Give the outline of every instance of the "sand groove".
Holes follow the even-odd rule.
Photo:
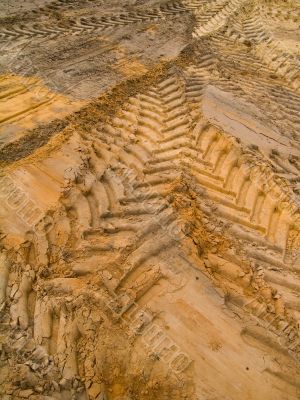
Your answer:
[[[293,1],[184,0],[155,3],[132,2],[121,11],[97,13],[105,6],[101,2],[61,1],[51,2],[13,18],[10,26],[5,22],[0,33],[2,41],[52,39],[54,59],[57,38],[88,34],[95,40],[109,41],[123,35],[123,48],[115,46],[106,54],[107,64],[95,61],[102,77],[95,83],[86,68],[91,85],[101,87],[105,95],[85,102],[83,108],[72,114],[83,102],[71,103],[66,124],[58,127],[48,139],[31,148],[32,133],[27,139],[26,123],[53,111],[63,121],[56,107],[65,103],[61,95],[48,92],[40,100],[33,95],[40,82],[11,75],[0,79],[0,103],[6,106],[0,114],[0,124],[4,134],[2,151],[12,155],[1,176],[0,287],[0,370],[0,398],[74,400],[231,399],[297,400],[299,396],[300,324],[300,278],[299,249],[300,241],[299,74],[298,55],[294,48],[294,28],[299,16]],[[133,79],[112,69],[119,53],[126,54],[135,68],[144,60],[143,72]],[[183,32],[185,37],[176,56],[169,50],[169,43],[173,43],[171,25],[183,24],[191,23]],[[156,66],[149,62],[150,44],[157,36],[164,36],[160,44],[168,56],[157,47]],[[22,126],[24,136],[10,137],[15,124]],[[75,40],[72,45],[76,51],[89,45]],[[130,28],[140,41],[131,46]],[[40,216],[31,225],[26,218],[36,213]],[[38,133],[42,122],[53,120],[52,116],[35,124]],[[56,12],[64,17],[52,24]],[[67,80],[68,74],[66,67],[61,75]],[[120,10],[120,5],[113,3],[112,10]],[[19,22],[18,16],[24,15],[24,23]],[[25,158],[22,146],[29,149]],[[139,53],[148,52],[145,60]],[[146,36],[149,40],[141,50]]]

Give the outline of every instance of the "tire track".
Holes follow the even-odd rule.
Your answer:
[[[95,335],[102,331],[102,319],[111,330],[112,321],[119,320],[135,306],[147,302],[148,297],[155,296],[157,286],[168,279],[164,264],[174,249],[179,249],[171,262],[176,262],[183,253],[194,268],[203,272],[227,294],[225,298],[226,306],[249,311],[251,318],[257,317],[262,327],[267,317],[270,329],[275,334],[281,332],[285,342],[280,348],[269,345],[282,355],[290,347],[298,358],[300,349],[297,345],[299,305],[297,297],[300,286],[298,274],[287,259],[291,230],[300,231],[296,217],[300,213],[291,195],[287,201],[286,187],[259,152],[251,152],[235,139],[206,121],[200,113],[191,114],[189,101],[201,102],[202,80],[199,88],[189,76],[199,71],[196,67],[181,73],[171,69],[167,76],[149,89],[130,99],[116,116],[91,128],[76,127],[81,137],[82,163],[77,171],[72,171],[56,208],[47,214],[53,225],[52,230],[37,238],[29,234],[21,250],[12,255],[12,261],[19,260],[8,274],[8,259],[3,252],[4,262],[0,271],[4,284],[9,287],[10,322],[23,332],[32,327],[34,343],[43,353],[42,360],[52,357],[60,378],[78,385],[89,395],[93,384],[98,384],[104,394],[97,377],[89,373],[86,365],[94,351]],[[219,236],[214,232],[219,226],[208,227],[216,220],[226,226],[226,233],[221,231],[220,235],[231,235],[232,246],[221,253],[210,251]],[[240,334],[246,340],[256,339],[260,346],[268,341],[262,336],[247,329]],[[82,342],[91,345],[91,352],[80,353]],[[209,57],[199,63],[200,71],[212,62]],[[244,254],[237,253],[238,241],[243,241]],[[201,245],[200,228],[204,231],[207,243]],[[101,318],[95,321],[94,307],[101,310]],[[40,373],[45,371],[41,360],[36,368]],[[204,215],[209,223],[204,227]]]
[[[54,24],[49,22],[49,25],[40,23],[26,24],[22,24],[7,28],[2,28],[0,31],[0,39],[5,40],[15,40],[25,38],[29,39],[42,38],[54,39],[60,35],[65,35],[70,34],[75,35],[99,32],[105,29],[118,27],[134,23],[157,21],[165,18],[166,17],[188,12],[188,10],[178,1],[172,1],[148,11],[134,11],[111,16],[91,17],[82,17],[75,19],[71,19],[63,24]]]

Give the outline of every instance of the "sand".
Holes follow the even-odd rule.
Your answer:
[[[59,0],[42,2],[5,0],[0,7],[0,205],[0,398],[4,400],[255,400],[298,400],[300,396],[300,197],[300,106],[299,37],[300,7],[297,1],[266,0],[256,1],[219,0],[143,1]]]

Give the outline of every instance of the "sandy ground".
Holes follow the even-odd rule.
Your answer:
[[[297,1],[270,0],[92,1],[88,0],[22,1],[5,0],[0,5],[0,224],[0,398],[4,400],[183,400],[298,400],[300,396],[300,198],[300,102],[299,37],[300,7]]]

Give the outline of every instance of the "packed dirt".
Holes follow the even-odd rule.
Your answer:
[[[300,93],[300,4],[295,0],[183,0],[179,1],[133,0],[81,0],[27,1],[3,0],[0,6],[0,307],[0,400],[300,400]]]

